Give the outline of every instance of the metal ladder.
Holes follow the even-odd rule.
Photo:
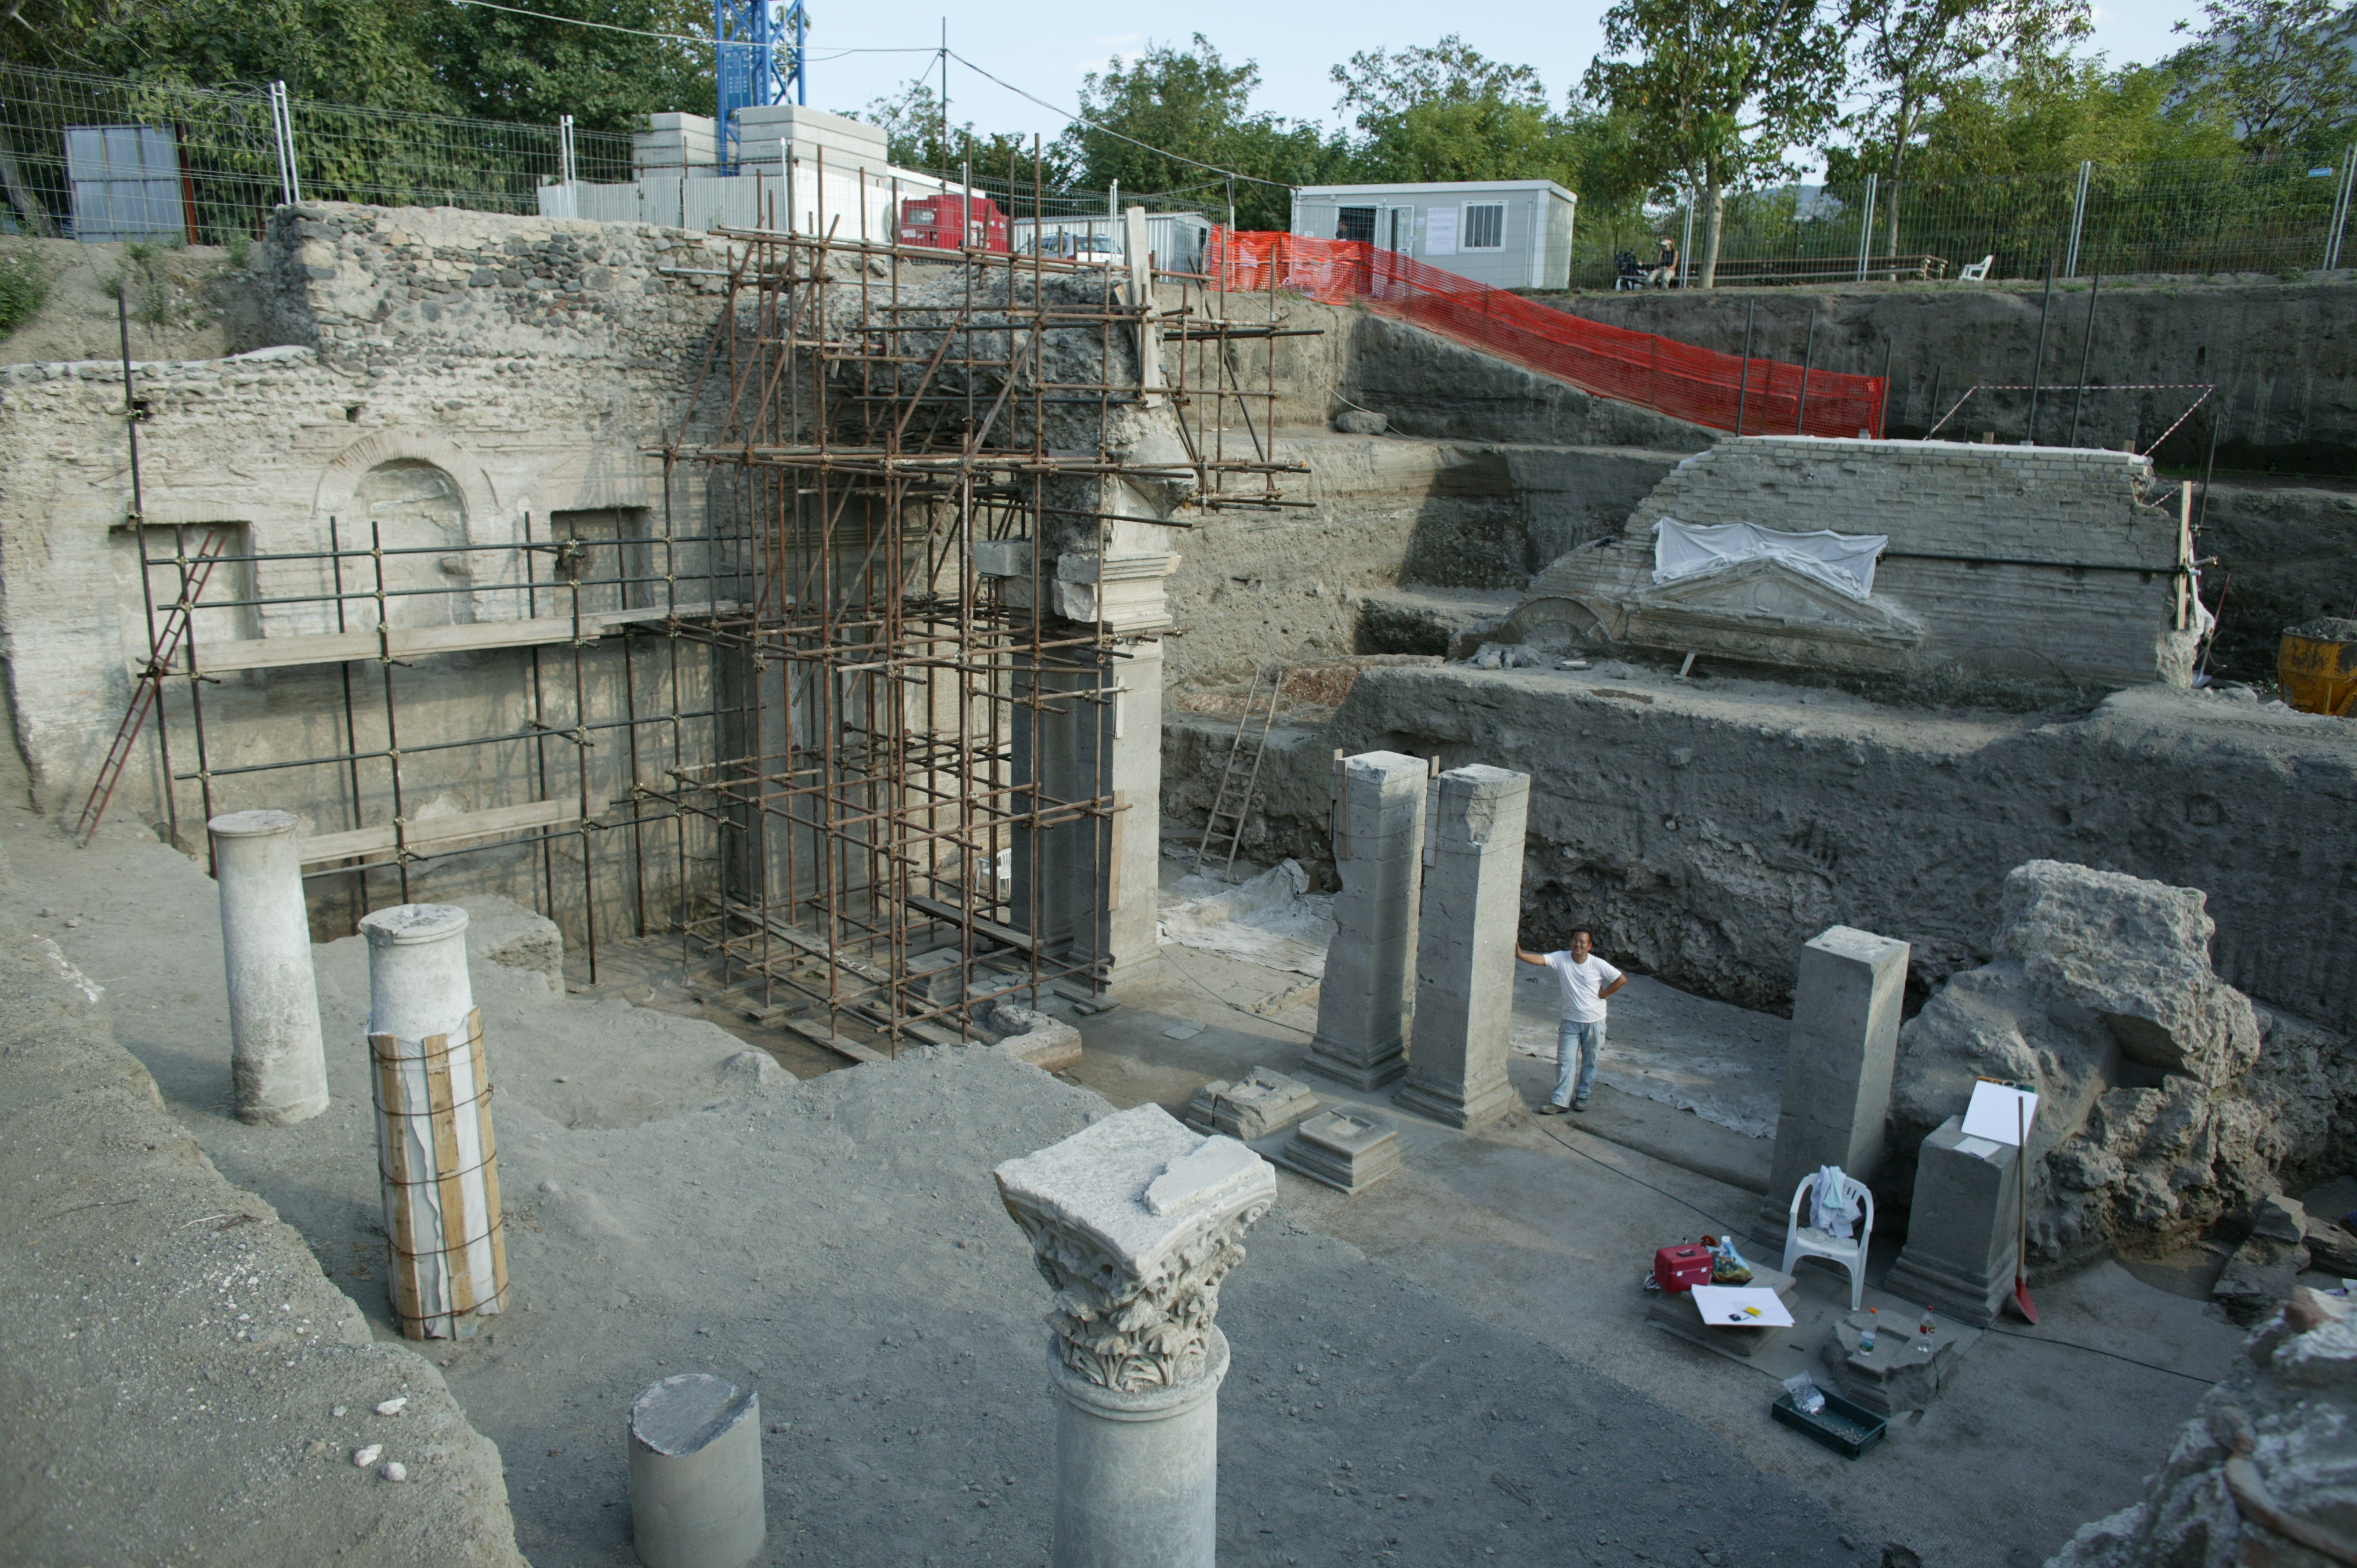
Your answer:
[[[1208,817],[1192,871],[1200,873],[1223,818],[1232,823],[1222,873],[1230,875],[1254,799],[1257,779],[1265,753],[1266,737],[1277,708],[1287,667],[1281,663],[1255,671],[1242,710],[1212,808]],[[1237,807],[1232,811],[1225,808],[1243,757],[1256,707],[1260,713],[1259,731],[1253,738],[1249,770],[1245,775]],[[1264,679],[1266,683],[1265,704],[1262,705]]]
[[[85,846],[102,821],[150,712],[159,703],[163,683],[187,637],[192,612],[208,582],[211,569],[230,541],[231,530],[209,529],[195,555],[188,558],[185,594],[167,610],[163,625],[152,640],[150,660],[135,678],[132,699],[74,829],[74,836]],[[153,563],[142,561],[143,573]]]

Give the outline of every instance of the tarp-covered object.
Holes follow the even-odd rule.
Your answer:
[[[1701,525],[1687,524],[1665,516],[1658,522],[1653,583],[1660,585],[1752,560],[1771,559],[1861,601],[1871,596],[1876,559],[1889,542],[1888,535],[1845,535],[1827,531],[1787,532],[1744,522]]]

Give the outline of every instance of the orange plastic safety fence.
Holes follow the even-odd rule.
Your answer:
[[[1214,229],[1203,270],[1222,290],[1260,291],[1274,285],[1331,305],[1357,303],[1598,394],[1718,430],[1746,435],[1882,435],[1886,379],[1722,353],[1569,315],[1366,242]]]

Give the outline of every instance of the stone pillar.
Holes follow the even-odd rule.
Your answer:
[[[1405,1071],[1408,1026],[1414,1005],[1427,766],[1422,758],[1387,752],[1372,752],[1344,759],[1337,765],[1332,844],[1341,886],[1334,900],[1335,935],[1329,946],[1309,1066],[1361,1091],[1383,1088]]]
[[[1394,1099],[1404,1107],[1469,1132],[1500,1119],[1513,1103],[1506,1075],[1529,783],[1529,776],[1478,764],[1440,774],[1429,833],[1433,857],[1424,872],[1418,919],[1416,984],[1411,1049],[1405,1081]]]
[[[1165,643],[1155,638],[1125,642],[1109,663],[1108,682],[1114,689],[1109,736],[1107,792],[1116,797],[1117,809],[1111,829],[1106,952],[1110,980],[1116,984],[1158,958],[1157,902],[1160,843],[1161,729]]]
[[[634,1548],[645,1568],[739,1568],[758,1552],[766,1533],[759,1396],[710,1374],[694,1373],[665,1378],[644,1390],[630,1409],[630,1487]]]
[[[1150,1102],[1107,1118],[1055,1145],[999,1165],[994,1173],[1006,1208],[1034,1246],[1039,1270],[1056,1294],[1049,1361],[1050,1387],[1058,1396],[1058,1484],[1052,1562],[1056,1568],[1215,1568],[1217,1527],[1217,1392],[1229,1367],[1229,1346],[1214,1324],[1221,1279],[1245,1256],[1238,1239],[1270,1207],[1275,1193],[1274,1169],[1246,1146],[1228,1137],[1198,1135]]]
[[[447,906],[405,905],[374,912],[361,921],[371,949],[371,1006],[369,1027],[386,1230],[392,1250],[389,1287],[394,1316],[408,1337],[470,1337],[482,1317],[501,1311],[507,1282],[488,1072],[479,1013],[474,1008],[467,963],[465,910]]]
[[[1906,1300],[1921,1302],[1941,1315],[1976,1327],[1992,1324],[2011,1290],[2018,1255],[2020,1152],[2018,1147],[1964,1134],[1962,1116],[1950,1118],[1921,1144],[1906,1242],[1882,1288]]]
[[[1793,1190],[1807,1174],[1834,1164],[1862,1182],[1873,1178],[1881,1164],[1910,949],[1909,943],[1836,925],[1804,945],[1795,983],[1789,1050],[1769,1192],[1760,1212],[1760,1235],[1782,1239]]]
[[[280,811],[256,810],[217,816],[209,823],[219,893],[231,1035],[234,1112],[243,1122],[285,1126],[325,1112],[329,1099],[295,814]]]
[[[1010,831],[1011,923],[1036,940],[1043,960],[1060,964],[1101,957],[1095,940],[1103,916],[1098,905],[1103,824],[1094,816],[1082,815],[1039,824],[1019,823]],[[1059,654],[1045,666],[1019,667],[1014,678],[1017,701],[1012,707],[1011,745],[1014,782],[1035,791],[1021,805],[1052,814],[1067,803],[1088,800],[1094,794],[1099,772],[1093,754],[1099,733],[1095,672],[1069,669],[1071,654]]]

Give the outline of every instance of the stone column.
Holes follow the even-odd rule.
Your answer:
[[[1964,1133],[1960,1116],[1953,1117],[1925,1139],[1920,1149],[1906,1243],[1882,1288],[1907,1300],[1921,1301],[1943,1315],[1975,1327],[1991,1324],[2011,1290],[2018,1254],[2019,1148]]]
[[[1197,1135],[1151,1102],[1107,1118],[1055,1145],[999,1165],[994,1173],[1007,1210],[1033,1244],[1039,1270],[1056,1294],[1049,1360],[1050,1387],[1058,1396],[1058,1484],[1052,1562],[1056,1568],[1214,1568],[1217,1533],[1217,1392],[1229,1367],[1229,1346],[1214,1324],[1221,1279],[1245,1256],[1238,1239],[1274,1202],[1274,1169],[1245,1145],[1227,1137]]]
[[[361,921],[371,949],[371,1006],[369,1028],[386,1229],[393,1254],[388,1283],[394,1314],[406,1337],[470,1337],[483,1317],[501,1310],[506,1284],[501,1215],[490,1114],[490,1090],[479,1014],[473,1005],[465,942],[468,914],[447,905],[405,905],[374,912]]]
[[[1480,764],[1444,772],[1437,779],[1431,861],[1425,870],[1419,912],[1415,1003],[1407,1079],[1394,1098],[1401,1106],[1469,1132],[1500,1119],[1513,1103],[1506,1071],[1530,777]]]
[[[1807,1174],[1834,1164],[1862,1182],[1872,1178],[1880,1167],[1910,950],[1909,943],[1836,925],[1804,945],[1795,983],[1789,1050],[1769,1192],[1760,1212],[1759,1234],[1782,1239],[1794,1189]]]
[[[295,814],[281,811],[257,810],[217,816],[209,823],[218,886],[230,1011],[234,1112],[244,1122],[285,1126],[325,1112],[329,1099]]]
[[[1165,644],[1159,638],[1123,642],[1108,671],[1114,692],[1111,718],[1108,791],[1117,798],[1118,808],[1111,828],[1107,940],[1105,949],[1112,982],[1118,983],[1158,958],[1157,877],[1160,849],[1161,730]]]
[[[629,1412],[630,1486],[634,1550],[645,1568],[739,1568],[758,1552],[766,1533],[759,1395],[710,1374],[694,1373],[666,1378],[643,1390]]]
[[[1334,901],[1335,935],[1329,946],[1309,1066],[1361,1091],[1383,1088],[1405,1071],[1408,1025],[1414,1007],[1427,765],[1422,758],[1387,752],[1372,752],[1343,759],[1337,767],[1332,844],[1341,887]]]

